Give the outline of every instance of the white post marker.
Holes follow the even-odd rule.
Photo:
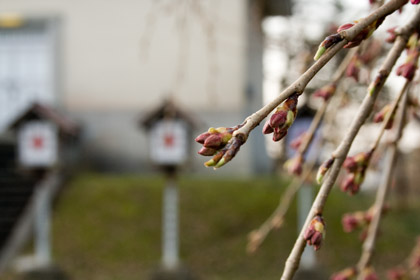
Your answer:
[[[301,188],[298,193],[298,232],[300,232],[304,224],[311,207],[313,199],[313,191],[312,186],[309,185],[305,183]],[[314,269],[316,262],[315,253],[312,246],[305,246],[305,248],[301,258],[301,268],[307,270]]]
[[[50,234],[51,228],[51,189],[47,186],[42,185],[37,188],[35,196],[35,251],[35,261],[37,266],[43,267],[47,267],[51,265],[51,238]]]
[[[162,225],[163,229],[162,248],[162,259],[163,267],[168,270],[175,269],[179,264],[179,249],[178,226],[178,192],[174,176],[168,176],[163,196],[163,218]]]

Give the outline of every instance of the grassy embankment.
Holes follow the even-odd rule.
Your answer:
[[[75,279],[103,280],[118,279],[124,280],[147,279],[158,266],[160,258],[161,202],[164,179],[157,177],[84,174],[73,179],[63,192],[55,208],[53,227],[55,261]],[[202,279],[212,280],[279,279],[283,264],[294,242],[296,234],[296,207],[294,203],[288,214],[285,227],[271,234],[256,254],[251,256],[245,254],[246,238],[249,231],[260,225],[276,206],[280,195],[284,188],[284,182],[269,177],[250,179],[221,179],[184,177],[179,180],[181,229],[181,252],[183,263]],[[335,190],[329,200],[326,208],[327,236],[323,247],[319,252],[319,267],[326,275],[355,263],[360,253],[360,244],[357,233],[344,234],[340,222],[342,213],[367,208],[373,200],[372,196],[360,194],[352,197]],[[419,204],[410,208],[390,211],[385,218],[375,263],[379,271],[401,262],[414,243],[415,236],[420,233]]]

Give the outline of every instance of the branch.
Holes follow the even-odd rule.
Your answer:
[[[214,155],[213,159],[205,163],[206,166],[213,166],[218,169],[232,159],[247,140],[250,133],[266,116],[290,96],[295,95],[295,100],[297,103],[297,96],[301,94],[312,79],[329,61],[333,57],[344,47],[349,44],[357,45],[371,33],[379,25],[383,18],[406,4],[408,0],[391,0],[373,12],[368,16],[349,28],[331,36],[327,37],[321,45],[324,50],[319,56],[317,53],[317,61],[303,74],[293,83],[282,92],[272,101],[250,116],[232,132],[227,132],[231,135],[224,134],[225,139],[230,138],[229,142],[222,141],[222,146],[213,145],[211,150],[206,150],[198,153],[204,155]],[[290,126],[294,119],[294,115],[292,118],[288,118],[288,125]],[[215,130],[212,134],[219,134],[218,138],[222,136],[219,131]],[[199,136],[200,143],[203,142],[204,134]],[[363,31],[362,39],[358,38]],[[327,45],[323,44],[328,41]]]
[[[283,223],[285,214],[286,214],[294,197],[296,193],[301,187],[306,180],[310,175],[312,173],[315,162],[311,162],[307,169],[302,175],[298,177],[294,177],[292,181],[288,186],[284,194],[283,194],[277,207],[270,216],[258,229],[254,230],[249,234],[248,238],[248,242],[247,249],[248,253],[254,253],[265,239],[269,232],[274,228],[280,228]]]
[[[373,105],[376,98],[383,86],[392,68],[404,49],[408,40],[408,36],[417,28],[420,23],[420,11],[417,11],[415,18],[408,23],[402,30],[400,34],[386,58],[381,68],[377,77],[370,87],[368,93],[365,97],[360,107],[358,112],[344,138],[339,146],[333,154],[335,159],[328,176],[322,185],[308,215],[304,226],[298,237],[286,262],[281,280],[287,280],[291,279],[298,268],[301,256],[305,247],[306,241],[304,237],[305,232],[312,220],[317,215],[321,215],[325,204],[332,187],[336,180],[340,169],[355,137],[366,119],[372,110]],[[381,7],[384,7],[393,2],[389,2]],[[406,2],[400,4],[402,5]]]
[[[257,250],[268,234],[273,228],[280,228],[283,223],[285,214],[286,214],[295,195],[312,172],[315,164],[315,162],[311,162],[307,168],[307,171],[298,177],[294,177],[292,181],[288,186],[284,194],[283,194],[277,207],[265,222],[257,229],[252,231],[248,236],[248,241],[247,250],[250,254]],[[316,131],[322,121],[329,103],[332,98],[328,98],[323,103],[315,115],[307,132],[305,132],[305,137],[297,152],[297,155],[303,157],[312,141]],[[347,67],[358,48],[352,48],[347,54],[340,64],[333,77],[332,84],[337,84],[344,75]]]
[[[393,111],[397,106],[398,102],[403,95],[402,105],[399,111],[399,116],[398,125],[396,131],[396,136],[388,148],[388,153],[385,160],[384,175],[377,191],[374,207],[374,214],[368,229],[368,233],[363,245],[363,251],[357,267],[358,267],[358,280],[363,280],[363,276],[362,273],[366,267],[370,265],[373,254],[379,227],[379,225],[382,215],[381,209],[383,209],[388,192],[391,184],[391,180],[397,156],[397,144],[401,134],[402,129],[404,125],[404,116],[407,105],[407,94],[405,94],[410,81],[407,80],[404,85],[393,107]],[[391,116],[392,112],[387,117],[387,119],[384,123],[380,135],[382,135],[385,127]]]

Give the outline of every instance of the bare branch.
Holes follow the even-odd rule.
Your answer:
[[[358,267],[358,280],[363,280],[362,275],[363,270],[370,265],[373,254],[379,227],[379,225],[382,215],[382,211],[379,209],[383,209],[388,192],[391,184],[391,180],[397,156],[397,144],[401,134],[402,129],[404,125],[404,116],[407,105],[407,96],[406,92],[410,81],[407,80],[404,85],[392,109],[395,110],[400,99],[403,95],[404,97],[401,103],[401,107],[399,111],[399,116],[395,139],[389,144],[386,155],[382,180],[378,188],[374,205],[374,214],[368,229],[368,233],[363,245],[363,251],[357,267]],[[392,112],[390,112],[382,127],[380,137],[383,133],[385,127],[391,116]]]
[[[359,130],[372,110],[373,105],[389,74],[405,47],[409,36],[420,23],[420,11],[418,11],[414,19],[409,22],[401,31],[400,35],[395,42],[392,48],[388,54],[381,68],[377,77],[370,87],[368,93],[365,97],[360,107],[358,112],[344,138],[339,146],[333,154],[335,159],[327,178],[322,185],[309,213],[304,226],[296,241],[292,250],[286,262],[284,271],[281,279],[284,280],[292,279],[298,267],[302,253],[305,247],[306,241],[303,234],[313,218],[317,215],[322,214],[324,206],[332,187],[336,180],[342,164],[347,155],[353,141]],[[388,2],[383,7],[392,2]]]

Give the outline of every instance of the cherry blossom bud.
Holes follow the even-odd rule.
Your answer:
[[[337,86],[335,83],[331,83],[319,89],[313,93],[314,98],[315,97],[319,97],[324,99],[324,101],[328,101],[331,96],[335,93]]]
[[[275,113],[271,116],[270,120],[266,121],[266,122],[263,128],[263,133],[266,134],[273,132],[273,141],[278,141],[282,139],[287,133],[288,129],[293,123],[297,113],[297,109],[298,95],[296,94],[292,94],[276,109]]]
[[[383,21],[385,17],[382,17],[375,21],[364,29],[351,41],[347,43],[344,47],[345,48],[350,48],[358,46],[361,42],[371,36],[371,35]],[[349,23],[341,25],[338,29],[337,32],[341,32],[352,27],[355,24]],[[357,21],[354,22],[357,23]]]
[[[396,27],[394,27],[389,29],[386,31],[390,34],[389,35],[386,39],[386,42],[390,43],[394,43],[396,39],[397,36]]]
[[[411,4],[412,4],[416,5],[420,3],[420,0],[410,0]]]
[[[262,131],[264,135],[265,134],[269,134],[273,132],[274,132],[274,130],[271,126],[270,124],[270,120],[267,120],[265,123],[265,124]]]
[[[219,149],[222,143],[222,136],[219,134],[213,134],[206,138],[206,139],[204,142],[204,147],[208,148]]]
[[[301,175],[303,168],[303,157],[300,155],[298,155],[286,161],[284,166],[287,170],[289,174],[293,175],[297,175],[297,176]]]
[[[199,150],[198,154],[205,156],[213,156],[217,151],[218,150],[210,148],[204,147],[203,147]]]
[[[360,58],[358,55],[354,55],[351,60],[349,64],[346,69],[346,75],[347,77],[351,77],[356,81],[360,80],[359,79],[359,74],[361,66],[362,63]]]
[[[332,165],[334,161],[334,158],[330,158],[322,163],[318,170],[317,174],[316,179],[319,185],[320,184],[321,184],[325,175],[329,169]]]
[[[339,42],[343,39],[340,34],[334,34],[325,38],[323,42],[319,45],[317,52],[314,57],[314,60],[318,60],[325,52],[326,50],[335,44]]]
[[[349,172],[354,172],[356,171],[358,167],[358,163],[356,161],[354,157],[347,157],[344,162],[343,165],[344,168]]]
[[[284,137],[287,135],[287,129],[276,129],[273,134],[273,138],[272,138],[275,142],[279,141]]]
[[[406,63],[404,64],[403,64],[397,68],[396,73],[398,76],[402,76],[408,80],[411,81],[414,77],[417,67],[414,63]]]
[[[357,219],[357,216],[350,214],[345,214],[342,219],[342,222],[343,230],[348,233],[352,231],[360,226],[360,221],[361,220]]]
[[[390,112],[391,108],[391,105],[390,104],[386,104],[378,113],[376,113],[373,119],[374,122],[377,123],[382,122],[387,116]],[[385,129],[391,129],[392,127],[393,121],[395,117],[395,113],[394,113],[389,120],[386,126],[385,125]]]
[[[314,250],[319,250],[320,247],[322,242],[323,237],[325,234],[325,223],[323,219],[320,215],[316,215],[312,220],[310,224],[306,230],[303,237],[307,242],[308,245],[310,245],[314,246]]]
[[[379,279],[375,271],[372,267],[368,267],[364,269],[363,270],[361,274],[362,274],[362,279],[365,280],[379,280]]]
[[[408,280],[410,279],[408,275],[407,270],[402,267],[396,267],[387,271],[387,276],[388,280]]]
[[[211,134],[207,132],[201,134],[195,138],[195,141],[201,144],[204,144],[204,142]]]
[[[282,110],[280,110],[272,115],[270,119],[270,125],[272,128],[276,128],[281,127],[285,124],[287,119],[288,111]]]
[[[357,272],[356,268],[352,267],[351,267],[343,270],[334,274],[330,277],[330,280],[350,280],[354,277],[356,276]]]
[[[347,192],[351,195],[353,195],[358,192],[360,188],[360,183],[359,185],[356,181],[356,175],[353,173],[349,173],[351,174],[347,174],[347,175],[341,184],[341,190],[345,192]]]

